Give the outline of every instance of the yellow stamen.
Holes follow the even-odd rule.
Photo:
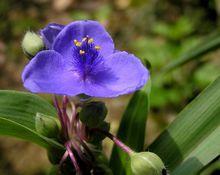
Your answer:
[[[94,40],[95,39],[91,38],[88,40],[88,43],[92,43]]]
[[[75,39],[74,40],[74,44],[79,47],[80,46],[83,44]]]
[[[74,41],[75,46],[78,41],[75,39],[74,40]]]
[[[81,42],[77,42],[75,45],[79,47],[83,44]]]
[[[96,51],[97,50],[100,50],[102,48],[99,46],[95,46]]]
[[[81,50],[79,51],[80,55],[86,54],[85,53],[85,51]]]

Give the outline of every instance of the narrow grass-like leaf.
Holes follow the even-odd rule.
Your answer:
[[[117,137],[127,145],[136,151],[141,151],[143,150],[145,135],[145,131],[147,115],[148,114],[149,102],[148,97],[150,89],[150,80],[147,85],[141,90],[136,92],[135,93],[131,99],[126,109],[122,118],[118,132]],[[128,155],[121,150],[121,149],[114,145],[110,161],[110,166],[112,169],[114,174],[120,175],[127,174],[131,174],[130,170],[129,159]]]
[[[201,173],[198,174],[201,175],[214,175],[220,172],[220,159],[218,159],[216,160],[210,164],[206,167],[205,168]]]
[[[30,141],[35,143],[46,148],[52,147],[61,148],[62,150],[62,146],[57,142],[53,140],[43,136],[36,132],[35,125],[35,121],[36,113],[39,112],[51,116],[56,116],[56,112],[53,106],[43,99],[35,95],[29,93],[19,92],[14,91],[0,90],[0,135],[7,135],[12,136]]]
[[[154,143],[150,145],[149,150],[159,155],[165,163],[170,171],[171,171],[171,175],[193,175],[197,173],[205,166],[218,156],[220,155],[220,88],[220,78],[219,78],[209,86],[194,100],[178,115],[176,120],[156,139]]]
[[[196,46],[187,52],[183,54],[178,58],[164,67],[162,71],[164,72],[168,72],[186,63],[199,58],[203,58],[201,56],[211,51],[215,50],[220,47],[220,32],[217,32],[209,36],[203,40]]]

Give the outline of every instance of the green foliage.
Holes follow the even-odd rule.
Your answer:
[[[153,30],[155,33],[165,37],[171,40],[178,40],[182,38],[187,36],[188,35],[193,32],[193,25],[192,20],[187,17],[184,17],[184,16],[180,18],[173,24],[169,24],[161,22],[155,23],[157,24],[153,26]]]
[[[213,82],[216,78],[217,77],[220,75],[220,70],[218,65],[214,64],[209,64],[205,63],[207,64],[202,65],[197,69],[193,78],[193,79],[198,86],[203,87],[204,87],[211,82]]]
[[[205,167],[205,171],[204,169],[200,174],[201,175],[211,175],[213,172],[213,174],[218,173],[220,172],[220,163],[219,159],[217,160],[206,168]]]
[[[163,160],[170,170],[172,175],[193,175],[199,171],[205,166],[218,156],[220,155],[220,116],[220,78],[219,78],[213,83],[192,102],[178,115],[176,120],[171,124],[149,148],[153,152],[159,155]]]
[[[133,48],[135,53],[141,58],[149,60],[152,66],[152,83],[151,102],[151,106],[157,108],[161,110],[165,107],[169,105],[173,107],[179,106],[179,105],[183,100],[192,95],[192,86],[194,86],[189,83],[194,83],[194,81],[190,81],[187,74],[189,71],[181,70],[177,70],[171,74],[161,74],[157,76],[158,70],[160,70],[175,58],[184,52],[195,46],[198,42],[198,38],[187,38],[178,42],[170,42],[170,40],[163,37],[152,38],[150,37],[145,37],[137,39],[136,41],[131,43],[131,48]],[[198,86],[198,89],[202,89],[204,87]],[[210,81],[206,81],[206,85],[210,83]]]
[[[53,106],[51,105],[43,99],[35,95],[28,93],[12,91],[1,90],[0,93],[0,135],[8,135],[12,136],[33,142],[37,144],[46,148],[55,147],[59,149],[64,148],[59,143],[52,139],[45,137],[37,132],[35,128],[35,117],[38,112],[51,116],[56,116],[56,112]]]
[[[147,115],[148,113],[149,103],[150,83],[149,81],[148,83],[142,90],[135,92],[135,93],[131,99],[122,118],[118,132],[117,137],[134,150],[138,152],[143,150],[144,143],[145,137],[145,131]],[[110,162],[110,166],[112,169],[114,174],[121,175],[125,174],[125,171],[127,175],[132,173],[131,172],[129,162],[129,158],[127,154],[123,152],[120,148],[114,146],[113,149]]]
[[[209,52],[218,49],[220,46],[220,33],[218,32],[215,33],[210,36],[209,36],[201,41],[198,45],[193,48],[191,48],[191,50],[184,53],[178,58],[164,67],[163,70],[165,72],[171,71],[172,70],[195,59],[201,59],[203,55],[204,55]]]

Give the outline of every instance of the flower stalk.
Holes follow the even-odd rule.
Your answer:
[[[79,120],[79,116],[78,109],[82,105],[74,105],[76,104],[70,102],[67,96],[63,96],[62,101],[61,108],[59,105],[57,97],[55,95],[54,100],[54,105],[56,108],[61,125],[61,132],[60,137],[62,142],[66,149],[66,150],[59,162],[59,167],[62,168],[62,165],[67,161],[68,156],[74,167],[78,175],[83,174],[80,166],[80,162],[82,162],[89,167],[93,167],[94,165],[93,161],[95,158],[92,152],[85,142],[87,141],[87,133],[86,126]],[[69,105],[71,106],[72,112],[71,117],[69,117],[67,111],[67,106]]]
[[[59,163],[59,167],[62,168],[62,165],[69,159],[67,159],[69,156],[71,162],[74,167],[76,172],[79,174],[83,174],[84,169],[81,169],[82,165],[81,166],[82,161],[84,165],[87,165],[91,169],[96,166],[95,165],[95,158],[94,154],[90,148],[87,144],[89,140],[89,135],[92,133],[96,135],[99,133],[100,134],[105,136],[109,138],[120,148],[130,156],[134,153],[134,151],[118,139],[118,138],[102,128],[91,128],[81,121],[79,115],[78,109],[86,106],[80,104],[78,105],[71,102],[70,101],[67,96],[63,96],[62,101],[61,108],[59,105],[57,97],[55,95],[54,100],[54,104],[57,110],[57,111],[61,125],[61,133],[60,137],[62,142],[66,148],[66,150],[61,158]],[[70,118],[67,112],[67,106],[70,105],[72,110],[72,113]],[[107,122],[102,121],[105,123]]]
[[[115,136],[108,132],[97,128],[91,130],[97,132],[98,132],[103,134],[113,141],[114,143],[126,153],[129,155],[130,155],[135,152],[131,149],[131,148],[126,145]]]

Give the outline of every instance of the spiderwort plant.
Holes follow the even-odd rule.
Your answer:
[[[161,174],[165,169],[163,163],[157,155],[144,153],[136,153],[117,138],[109,132],[110,124],[104,121],[108,110],[102,102],[94,102],[78,100],[77,102],[71,101],[69,97],[78,96],[83,94],[89,97],[99,97],[108,98],[130,93],[138,90],[146,84],[149,78],[149,72],[137,57],[124,51],[120,51],[116,50],[112,39],[102,25],[95,21],[87,20],[83,21],[75,21],[65,26],[52,23],[43,28],[39,33],[41,40],[34,40],[32,36],[25,36],[22,45],[25,53],[33,53],[32,59],[26,66],[22,74],[22,78],[25,88],[34,93],[46,93],[63,96],[61,106],[57,97],[54,97],[54,102],[61,126],[60,133],[57,137],[60,143],[65,146],[65,151],[59,156],[55,155],[57,151],[49,150],[49,157],[52,163],[59,164],[59,169],[62,174],[104,174],[110,171],[108,167],[98,160],[100,155],[98,150],[101,150],[101,141],[106,137],[110,138],[113,142],[131,157],[131,166],[134,174],[142,175],[146,174]],[[44,42],[44,49],[39,48],[28,47],[30,42]],[[41,123],[50,128],[52,121],[40,119],[39,130],[43,131]],[[67,106],[71,106],[71,116],[67,111]],[[52,128],[58,128],[54,126]]]

